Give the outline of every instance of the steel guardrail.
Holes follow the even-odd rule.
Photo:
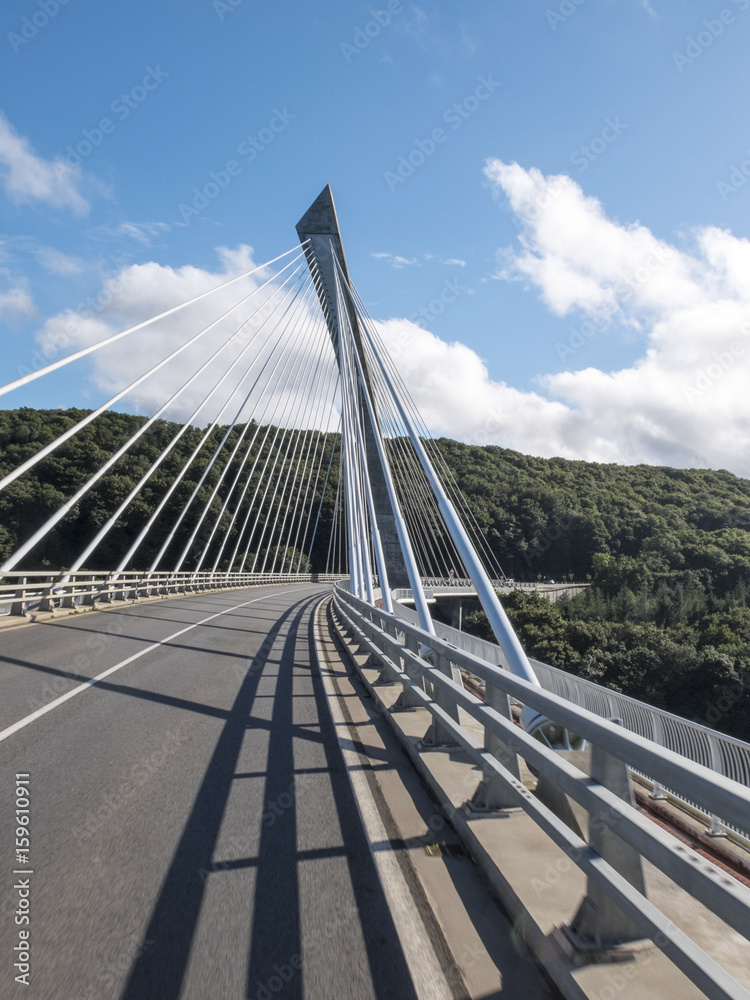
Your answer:
[[[551,777],[559,787],[688,893],[746,938],[750,930],[750,890],[639,813],[638,809],[598,783],[453,680],[449,667],[454,663],[484,680],[485,685],[532,707],[584,737],[590,744],[684,795],[697,799],[708,813],[720,815],[739,828],[750,829],[750,789],[706,767],[645,739],[559,696],[543,690],[409,622],[352,596],[339,585],[334,587],[334,603],[339,615],[361,644],[381,662],[387,675],[407,688],[470,755],[483,772],[516,793],[518,804],[591,880],[595,881],[654,943],[710,1000],[748,1000],[750,993],[541,802],[488,750],[488,735],[492,735],[538,771]],[[450,708],[460,707],[486,728],[484,747],[454,718]],[[427,646],[438,660],[437,668],[419,655]]]
[[[210,572],[147,572],[123,571],[119,573],[80,571],[73,573],[59,572],[51,575],[48,571],[25,571],[17,573],[9,573],[0,579],[0,615],[24,617],[33,611],[52,612],[58,609],[74,609],[86,605],[107,604],[117,601],[134,601],[148,598],[261,585],[306,582],[333,583],[344,578],[339,574],[286,574]]]
[[[750,744],[602,686],[535,659],[529,659],[542,688],[586,709],[603,718],[619,717],[624,728],[750,788]],[[497,645],[436,621],[434,625],[437,634],[447,641],[487,661],[507,669],[502,649]],[[655,784],[655,798],[665,794],[685,803],[704,816],[712,833],[730,832],[738,837],[745,845],[750,846],[750,830],[739,828],[721,817],[707,813],[694,798],[676,793],[674,789]],[[418,618],[411,609],[397,603],[395,610],[398,615],[413,624],[418,624]]]

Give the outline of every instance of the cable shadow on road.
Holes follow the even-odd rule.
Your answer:
[[[346,856],[364,941],[374,993],[378,1000],[417,1000],[417,995],[386,898],[384,894],[338,743],[338,739],[330,714],[328,701],[319,670],[314,665],[311,671],[313,692],[320,722],[326,759],[328,766],[338,819],[343,839],[348,848]],[[313,614],[309,621],[308,638],[311,650],[316,649],[315,618]],[[335,939],[330,942],[335,949]]]
[[[119,1000],[178,1000],[188,964],[206,887],[202,873],[211,867],[223,817],[237,769],[238,760],[246,734],[249,718],[264,666],[274,643],[286,622],[294,617],[298,622],[311,598],[299,600],[276,619],[263,645],[249,667],[216,745],[153,910],[143,941],[153,942],[150,947],[141,949]]]

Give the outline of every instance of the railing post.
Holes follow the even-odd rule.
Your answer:
[[[89,592],[82,594],[81,602],[85,606],[94,606],[95,602],[95,595],[93,591],[95,587],[94,579],[90,578],[83,583],[84,589]]]
[[[484,774],[481,782],[467,806],[470,810],[482,812],[520,808],[517,797],[508,786],[495,776]],[[521,776],[518,756],[505,741],[501,740],[495,733],[485,727],[484,734],[484,749],[489,753],[520,782]],[[485,704],[512,722],[513,718],[509,696],[498,686],[485,681]]]
[[[651,943],[644,941],[643,933],[596,881],[589,877],[586,895],[570,925],[563,929],[578,954],[612,952],[622,957],[632,951],[644,950]],[[621,840],[604,819],[592,815],[589,824],[589,846],[642,895],[647,896],[642,857],[639,852]],[[593,744],[591,755],[591,777],[635,809],[635,801],[627,764]],[[609,720],[621,725],[621,720],[613,718]]]
[[[52,595],[54,576],[47,579],[47,586],[43,587],[42,592],[39,609],[43,612],[54,612],[54,601]]]
[[[14,600],[11,604],[10,611],[10,616],[17,616],[26,617],[25,604],[25,593],[27,578],[23,576],[17,583],[17,587]]]
[[[103,584],[98,589],[98,593],[96,599],[97,600],[102,603],[112,603],[112,599],[110,591],[111,581],[110,575],[107,575]]]
[[[396,682],[389,669],[381,660],[381,668],[379,676],[373,683],[374,686],[379,686],[390,685]],[[396,626],[389,620],[382,621],[383,630],[389,635],[396,638]]]
[[[429,728],[421,742],[426,747],[454,747],[459,745],[456,740],[454,735],[443,725],[437,719],[433,718]],[[463,686],[460,670],[446,655],[430,652],[426,658],[434,658],[436,667],[440,672],[454,680],[458,685]],[[458,708],[448,694],[433,688],[433,700],[441,708],[456,722],[460,722]]]
[[[418,707],[423,707],[423,704],[415,692],[408,688],[403,688],[399,695],[397,700],[392,707],[392,711],[402,709],[408,709]],[[410,679],[420,686],[424,688],[424,680],[422,675],[417,668],[412,665],[409,659],[404,658],[403,665],[405,672]],[[418,640],[413,636],[407,633],[405,637],[404,645],[406,649],[418,655]]]

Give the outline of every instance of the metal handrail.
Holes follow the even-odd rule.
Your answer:
[[[44,612],[53,611],[60,607],[70,609],[82,604],[106,603],[185,593],[273,584],[304,582],[335,582],[344,578],[341,574],[245,573],[213,572],[152,572],[123,571],[118,573],[82,571],[71,573],[61,572],[53,574],[42,570],[7,574],[0,583],[0,609],[8,608],[4,616],[25,616],[33,609]]]
[[[587,876],[596,882],[639,927],[709,998],[748,998],[750,994],[576,834],[538,801],[488,749],[487,737],[483,748],[444,706],[461,707],[513,752],[522,755],[535,769],[552,777],[556,784],[696,899],[745,937],[750,929],[750,891],[736,880],[726,878],[719,869],[684,846],[668,833],[644,818],[637,809],[592,779],[468,691],[445,672],[419,656],[420,648],[430,647],[432,658],[459,665],[482,678],[487,686],[529,705],[585,737],[592,745],[683,794],[697,798],[706,810],[721,815],[741,828],[750,828],[750,789],[595,715],[443,640],[402,619],[355,597],[340,585],[334,587],[335,607],[358,641],[381,661],[388,675],[403,685],[470,754],[483,771],[517,794],[518,803]],[[433,698],[413,676],[430,684]]]
[[[532,658],[531,663],[543,689],[555,694],[603,718],[619,717],[624,728],[746,786],[750,786],[750,744],[597,684]],[[508,669],[501,648],[497,645],[435,621],[436,634],[449,642],[504,669]],[[693,797],[677,794],[674,789],[664,788],[660,791],[668,792],[705,816],[713,831],[732,832],[750,845],[750,830],[739,828],[720,817],[707,813]],[[398,604],[393,609],[400,616],[416,625],[415,616],[411,609]]]

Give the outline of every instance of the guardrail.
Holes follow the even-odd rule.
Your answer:
[[[531,663],[541,687],[603,718],[619,717],[624,728],[746,786],[750,786],[750,744],[608,689],[543,662],[531,659]],[[504,669],[508,669],[502,649],[497,645],[436,621],[434,625],[437,634],[448,642]],[[677,794],[674,790],[655,783],[653,793],[655,798],[672,796],[704,816],[713,835],[731,831],[746,845],[750,848],[750,830],[738,828],[718,816],[706,813],[694,799]],[[396,604],[395,609],[398,616],[418,625],[418,616],[410,609]]]
[[[483,772],[485,785],[500,790],[496,799],[522,808],[588,878],[588,898],[599,898],[593,921],[600,942],[607,937],[607,926],[618,927],[611,908],[629,921],[643,938],[650,939],[710,1000],[748,1000],[750,995],[734,978],[657,908],[624,872],[622,860],[629,852],[648,861],[742,936],[750,932],[750,891],[641,814],[618,783],[628,767],[641,772],[740,829],[750,830],[750,789],[702,765],[693,762],[555,694],[549,693],[397,616],[370,605],[336,585],[334,593],[335,610],[360,645],[382,664],[385,681],[401,683],[413,701],[431,712],[434,727],[460,745]],[[526,704],[586,739],[592,748],[592,777],[512,723],[508,699]],[[585,841],[521,784],[517,756],[587,810],[591,818],[590,843]],[[484,703],[464,688],[455,668],[464,668],[484,681],[486,692]],[[459,706],[485,728],[482,746],[459,722]],[[602,829],[617,835],[608,841]],[[421,655],[427,651],[435,666]],[[570,939],[574,941],[576,928],[572,925]],[[577,924],[582,906],[573,920]]]
[[[0,615],[23,617],[33,611],[50,612],[60,608],[73,609],[77,607],[117,601],[132,601],[160,596],[281,583],[310,582],[335,582],[343,579],[342,575],[330,574],[280,574],[201,572],[195,573],[146,572],[124,571],[119,573],[95,572],[58,573],[52,575],[43,571],[30,571],[19,574],[10,574],[0,579]]]

